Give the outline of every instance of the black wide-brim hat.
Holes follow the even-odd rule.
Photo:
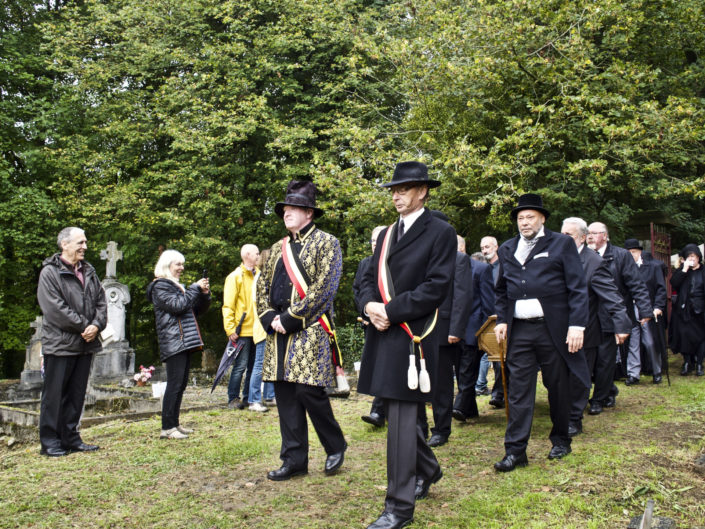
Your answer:
[[[309,181],[302,181],[292,180],[287,187],[285,199],[281,202],[276,203],[274,209],[276,214],[283,218],[284,210],[284,206],[294,206],[302,208],[311,208],[314,212],[314,219],[320,216],[324,213],[323,209],[316,207],[316,196],[317,190],[315,184]]]
[[[634,249],[643,250],[643,246],[640,244],[638,240],[634,238],[629,238],[631,239],[626,239],[624,243],[624,248],[628,250]]]
[[[441,185],[440,181],[429,179],[428,174],[428,169],[426,165],[420,162],[412,161],[408,162],[401,162],[396,165],[391,182],[381,184],[381,186],[386,188],[403,184],[425,184],[430,188],[434,188]]]
[[[512,220],[516,221],[519,212],[527,209],[539,211],[547,220],[550,216],[550,212],[544,208],[541,196],[536,194],[528,193],[520,196],[518,200],[518,205],[512,209],[511,214]]]
[[[687,258],[689,254],[693,253],[698,257],[701,262],[703,258],[698,245],[691,243],[685,245],[679,253],[680,256],[685,259]]]

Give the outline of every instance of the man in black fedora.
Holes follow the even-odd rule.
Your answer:
[[[327,329],[332,328],[331,313],[342,270],[342,257],[338,239],[314,226],[314,219],[323,214],[323,210],[316,207],[314,183],[304,181],[291,181],[288,186],[285,200],[276,204],[274,210],[283,220],[288,233],[286,237],[274,244],[257,283],[256,308],[260,322],[268,333],[263,364],[263,379],[274,383],[282,441],[280,455],[282,467],[267,474],[269,480],[282,481],[308,472],[308,436],[307,413],[327,455],[324,471],[327,476],[336,473],[342,464],[347,445],[341,429],[334,416],[325,388],[334,385],[336,365],[341,365]]]
[[[498,342],[507,339],[507,364],[512,375],[506,398],[509,410],[509,417],[505,434],[505,457],[495,464],[495,469],[504,472],[528,464],[526,449],[530,435],[536,394],[537,368],[541,367],[543,383],[547,389],[553,427],[549,437],[552,444],[548,459],[559,459],[571,453],[569,432],[570,404],[570,374],[587,389],[591,383],[582,346],[584,330],[588,321],[588,297],[585,278],[575,243],[570,237],[545,229],[544,224],[550,213],[543,205],[541,197],[535,194],[523,194],[510,215],[519,228],[519,235],[503,243],[499,249],[500,271],[495,289],[497,321],[495,332]]]
[[[428,178],[427,166],[418,162],[402,162],[396,166],[392,181],[382,185],[391,190],[391,197],[399,217],[396,222],[380,233],[371,265],[365,274],[359,299],[374,328],[367,332],[357,390],[383,399],[388,423],[387,442],[387,472],[388,484],[383,513],[367,529],[394,529],[412,523],[416,499],[427,497],[430,486],[442,477],[441,467],[427,443],[418,420],[425,403],[430,400],[432,389],[425,383],[434,379],[433,372],[440,337],[434,332],[437,310],[448,293],[454,270],[457,244],[455,230],[447,223],[434,217],[425,206],[430,190],[441,183]]]
[[[636,319],[632,326],[627,359],[627,374],[626,385],[633,385],[639,383],[642,366],[641,361],[641,350],[643,345],[653,377],[653,383],[658,384],[662,382],[662,358],[665,352],[664,325],[667,295],[665,281],[662,269],[658,262],[645,260],[642,246],[637,239],[625,239],[624,248],[630,252],[639,270],[640,275],[647,289],[652,309],[653,318],[644,324],[640,324],[641,315],[637,306],[628,307],[628,311],[633,311]]]

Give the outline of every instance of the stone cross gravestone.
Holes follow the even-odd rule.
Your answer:
[[[36,330],[30,340],[29,344],[26,348],[26,358],[23,370],[21,374],[20,389],[25,390],[38,388],[42,386],[41,367],[42,334],[43,316],[37,316],[35,320],[29,325]]]
[[[103,346],[102,351],[96,354],[93,363],[91,374],[91,380],[107,380],[133,376],[134,370],[134,352],[126,338],[126,311],[125,307],[131,300],[128,286],[117,281],[117,262],[122,259],[123,253],[117,249],[118,245],[113,241],[109,241],[105,249],[101,250],[101,259],[106,260],[106,278],[101,282],[106,293],[108,322],[106,329],[101,335]]]

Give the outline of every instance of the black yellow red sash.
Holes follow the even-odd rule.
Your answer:
[[[309,280],[296,252],[292,251],[290,243],[290,239],[287,235],[282,241],[282,258],[287,274],[302,300],[306,297],[307,293]],[[332,321],[328,314],[324,313],[318,320],[318,321],[327,334],[331,337],[333,364],[337,367],[343,367],[343,361],[336,334]]]

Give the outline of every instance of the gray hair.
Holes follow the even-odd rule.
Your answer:
[[[475,252],[470,255],[471,259],[485,263],[486,263],[486,260],[482,252]]]
[[[457,234],[457,239],[458,251],[465,253],[466,249],[466,243],[465,239],[461,236]]]
[[[85,231],[80,228],[76,227],[64,227],[59,233],[57,237],[57,244],[59,251],[63,251],[62,243],[65,241],[70,239],[73,231],[75,230],[79,231],[83,233]]]
[[[582,236],[587,237],[588,233],[588,226],[585,220],[581,218],[577,217],[570,217],[563,220],[563,225],[568,224],[572,224],[576,226]]]
[[[170,265],[175,262],[185,262],[184,256],[179,252],[175,250],[164,250],[160,256],[155,267],[154,274],[155,278],[162,278],[171,280],[178,283],[178,280],[171,274]]]

